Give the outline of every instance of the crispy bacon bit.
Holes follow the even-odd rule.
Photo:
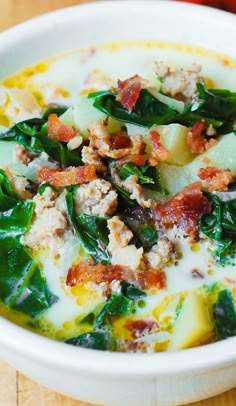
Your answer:
[[[193,269],[191,272],[193,278],[196,279],[204,279],[204,274],[197,269]]]
[[[142,89],[142,80],[140,76],[136,75],[134,75],[134,76],[124,81],[118,80],[118,93],[116,99],[117,101],[121,103],[124,108],[131,112],[137,101],[139,97],[141,89]]]
[[[121,133],[116,133],[112,138],[112,145],[111,143],[112,149],[120,149],[127,148],[130,146],[131,142],[131,140],[129,136],[124,132],[119,132]]]
[[[186,187],[181,191],[164,204],[153,209],[154,217],[157,223],[161,223],[167,227],[171,227],[175,224],[179,227],[183,229],[187,234],[197,237],[198,233],[198,228],[197,223],[201,216],[206,213],[209,213],[211,208],[211,204],[206,197],[202,194],[202,184],[200,181],[191,184]]]
[[[138,273],[138,277],[140,285],[143,289],[155,288],[162,289],[166,288],[167,284],[166,278],[166,274],[164,271],[160,270],[156,270],[148,269],[150,270],[141,271]]]
[[[215,145],[216,145],[217,141],[213,138],[211,138],[208,140],[204,137],[203,133],[207,128],[207,126],[204,120],[199,120],[194,124],[192,128],[189,132],[187,138],[187,143],[190,148],[192,153],[196,153],[198,154],[202,153]]]
[[[131,162],[137,166],[141,166],[145,165],[146,159],[146,155],[128,154],[128,155],[121,159],[117,161],[116,167],[120,169],[125,164]]]
[[[155,321],[151,320],[128,320],[124,325],[124,327],[130,331],[131,333],[132,338],[136,339],[142,337],[146,335],[155,333],[159,331],[160,329],[159,325]]]
[[[113,265],[93,264],[88,260],[84,260],[77,264],[70,267],[68,271],[66,281],[66,285],[71,287],[79,284],[83,284],[89,282],[93,282],[97,284],[104,282],[110,284],[113,280],[124,281],[128,281],[137,285],[144,289],[155,288],[161,289],[166,288],[166,275],[164,271],[158,270],[135,271],[131,271],[129,268],[118,265]]]
[[[160,143],[160,134],[155,130],[151,130],[148,134],[147,136],[150,140],[152,148],[152,155],[150,159],[149,158],[149,162],[151,166],[155,166],[159,164],[159,162],[168,159],[169,155],[169,151]]]
[[[207,182],[209,191],[224,191],[228,189],[228,184],[234,182],[234,177],[232,172],[228,169],[219,169],[215,167],[207,167],[205,168],[200,168],[198,172],[198,175],[200,179],[208,181]]]
[[[76,133],[75,129],[67,125],[63,124],[57,116],[55,113],[49,115],[47,125],[48,123],[48,136],[53,139],[62,142],[68,142],[73,138],[75,137]]]
[[[123,275],[123,269],[121,266],[117,265],[92,264],[88,261],[85,260],[80,262],[80,263],[69,268],[67,275],[66,281],[66,285],[71,287],[76,285],[85,283],[91,281],[97,284],[104,282],[110,283],[114,280],[120,281],[124,280]]]
[[[230,277],[226,277],[224,278],[227,283],[229,284],[236,285],[236,279],[228,278]]]
[[[134,135],[130,136],[131,142],[132,142],[132,146],[130,152],[132,154],[137,155],[135,154],[139,155],[144,153],[146,145],[143,139],[143,136],[139,134],[138,135]]]
[[[72,185],[82,184],[83,183],[87,183],[97,178],[95,165],[89,165],[85,164],[87,165],[76,167],[69,167],[65,169],[61,170],[54,168],[41,167],[38,172],[38,178],[42,181],[50,183],[57,188],[60,188]]]

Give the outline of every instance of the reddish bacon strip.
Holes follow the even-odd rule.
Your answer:
[[[47,121],[48,127],[48,136],[53,139],[62,142],[69,142],[76,135],[76,131],[71,127],[62,123],[59,119],[56,114],[50,114],[48,118],[48,123]]]
[[[127,148],[130,146],[131,142],[131,140],[129,136],[124,132],[122,132],[115,134],[112,138],[112,144],[111,142],[112,149],[120,149]]]
[[[142,89],[142,80],[140,76],[136,75],[124,81],[118,80],[118,93],[116,99],[117,101],[121,103],[124,108],[131,112],[137,101],[139,97],[141,89]]]
[[[66,282],[66,286],[73,286],[91,281],[97,284],[104,282],[110,283],[114,280],[123,281],[123,268],[118,265],[110,265],[96,264],[92,264],[88,261],[85,260],[80,262],[80,263],[69,268],[67,275]]]
[[[166,277],[165,272],[158,270],[154,270],[140,271],[134,272],[127,268],[117,265],[113,265],[93,264],[89,261],[84,260],[77,264],[70,267],[67,274],[66,283],[67,286],[74,286],[78,284],[83,284],[90,281],[99,284],[103,282],[110,283],[115,280],[122,281],[127,281],[131,282],[136,283],[142,288],[147,289],[153,287],[161,289],[166,287]]]
[[[164,271],[160,270],[154,270],[151,269],[147,270],[138,272],[138,277],[140,285],[143,289],[147,289],[153,287],[160,289],[162,289],[166,288],[166,274]]]
[[[198,172],[199,179],[206,180],[208,184],[208,190],[211,191],[222,191],[227,190],[229,184],[233,182],[234,182],[234,177],[232,172],[228,169],[219,169],[215,167],[208,167],[204,168],[200,168]]]
[[[128,155],[121,159],[117,161],[116,167],[120,169],[125,164],[131,162],[137,166],[141,166],[145,165],[146,159],[146,155],[132,154],[128,154]]]
[[[194,124],[192,128],[189,132],[187,138],[187,143],[190,148],[192,153],[196,153],[198,154],[202,153],[215,145],[217,141],[213,138],[209,140],[206,139],[203,134],[207,127],[205,121],[203,120],[199,120]]]
[[[58,188],[85,183],[87,183],[97,178],[95,165],[91,164],[92,165],[87,165],[76,167],[69,167],[65,169],[60,170],[53,168],[41,167],[38,172],[38,178],[42,181],[50,183],[57,188]]]
[[[197,225],[198,221],[203,214],[210,212],[211,208],[211,204],[206,197],[202,194],[202,184],[200,181],[191,184],[186,187],[166,203],[153,209],[154,217],[157,223],[161,223],[169,228],[175,224],[179,227],[183,229],[186,233],[192,235],[196,237],[198,233],[198,229]]]
[[[151,130],[148,134],[147,136],[149,139],[151,143],[152,149],[152,155],[150,159],[149,158],[149,162],[151,166],[155,166],[158,165],[159,162],[168,159],[169,155],[169,151],[160,143],[160,134],[155,130]]]
[[[131,335],[134,339],[142,337],[146,335],[155,333],[159,331],[160,329],[159,325],[155,321],[149,320],[128,320],[124,325],[125,328],[131,332]]]

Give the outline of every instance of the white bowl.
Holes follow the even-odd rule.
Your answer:
[[[0,355],[13,366],[40,383],[69,396],[93,403],[116,406],[150,406],[159,405],[164,406],[177,405],[195,401],[212,396],[236,386],[236,338],[192,349],[172,353],[136,354],[103,352],[75,347],[51,340],[25,330],[0,317]],[[18,70],[43,58],[66,50],[110,41],[125,40],[164,40],[206,47],[236,57],[236,16],[210,8],[175,2],[157,1],[121,1],[119,2],[101,2],[60,10],[29,21],[1,34],[0,43],[0,79]]]

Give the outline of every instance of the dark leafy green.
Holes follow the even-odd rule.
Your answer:
[[[120,216],[125,223],[132,231],[134,235],[134,241],[135,245],[140,246],[147,250],[151,248],[156,243],[158,238],[158,234],[155,226],[153,220],[150,210],[139,207],[131,207],[124,210],[120,215]]]
[[[124,108],[116,99],[116,93],[112,93],[111,91],[106,91],[90,94],[89,98],[94,98],[94,107],[95,107],[109,116],[124,122],[138,125],[146,127],[150,127],[155,124],[162,124],[179,123],[188,126],[192,126],[195,122],[204,118],[207,124],[211,124],[215,127],[220,127],[224,124],[221,119],[217,119],[214,115],[210,114],[208,110],[202,108],[202,101],[199,105],[199,108],[192,110],[192,103],[186,106],[183,113],[179,113],[172,105],[168,105],[160,101],[156,98],[146,89],[142,89],[135,105],[131,112]]]
[[[0,235],[9,236],[15,236],[20,235],[27,231],[30,225],[33,214],[34,207],[34,203],[29,201],[17,202],[14,206],[7,210],[2,211],[3,204],[4,206],[6,201],[2,202],[2,196],[0,196]]]
[[[149,127],[154,124],[163,124],[173,122],[179,113],[171,106],[166,105],[158,100],[150,93],[146,89],[142,89],[140,93],[139,97],[131,113],[122,106],[120,102],[116,101],[116,94],[109,91],[95,94],[92,95],[95,97],[93,105],[101,111],[110,116],[124,122],[133,123],[142,126]]]
[[[47,120],[50,114],[56,114],[58,116],[62,115],[68,108],[66,107],[54,106],[56,107],[50,107],[44,111],[44,113],[42,117],[43,119]]]
[[[29,254],[26,248],[20,243],[18,239],[11,237],[1,237],[0,242],[0,255],[1,261],[0,270],[0,298],[3,303],[16,310],[24,313],[30,316],[33,316],[46,309],[56,300],[56,297],[48,290],[45,279],[42,275],[39,267],[37,263]]]
[[[134,175],[138,177],[138,182],[142,185],[144,185],[145,189],[149,189],[154,190],[158,192],[163,195],[167,194],[167,192],[164,186],[158,167],[152,167],[148,165],[144,165],[144,166],[140,168],[135,165],[136,164],[130,163],[128,163],[124,165],[123,166],[119,172],[120,178],[125,179],[132,175]]]
[[[95,320],[95,314],[91,312],[92,313],[87,314],[80,322],[82,324],[88,324],[93,325]]]
[[[71,344],[75,346],[79,346],[85,348],[100,350],[105,350],[114,351],[116,350],[116,346],[115,341],[111,336],[108,331],[93,331],[95,332],[91,332],[82,334],[77,337],[72,338],[65,341],[67,344]]]
[[[76,232],[79,237],[82,244],[87,253],[92,257],[95,262],[110,263],[110,256],[107,249],[108,241],[109,243],[108,236],[109,232],[107,226],[107,221],[105,218],[87,215],[88,214],[83,214],[76,216],[74,207],[73,192],[67,191],[66,199],[69,217],[72,225]]]
[[[48,182],[47,182],[40,184],[40,185],[38,189],[38,193],[41,195],[43,195],[43,194],[48,187],[50,187],[54,192],[58,193],[58,191],[53,185]]]
[[[125,164],[120,171],[119,174],[122,179],[126,179],[127,178],[131,175],[134,175],[138,177],[138,180],[140,184],[154,184],[154,179],[153,181],[152,177],[145,176],[139,168],[134,164],[130,162],[130,163]]]
[[[7,141],[15,141],[24,146],[27,151],[34,153],[39,153],[46,152],[49,156],[49,157],[58,162],[64,167],[70,166],[76,165],[74,166],[82,165],[81,157],[79,151],[69,151],[62,143],[48,137],[47,135],[47,131],[45,131],[45,126],[47,122],[47,115],[42,118],[35,118],[26,120],[22,122],[16,124],[6,132],[0,135],[0,140]]]
[[[34,207],[34,203],[29,201],[20,201],[17,196],[15,192],[12,188],[8,178],[4,171],[0,168],[0,236],[15,236],[20,235],[27,231],[30,225],[33,214]]]
[[[33,215],[34,203],[29,201],[20,201],[10,184],[8,177],[3,170],[0,170],[0,297],[1,301],[11,308],[22,312],[30,316],[33,316],[49,307],[57,298],[48,290],[45,279],[42,275],[39,267],[37,263],[30,255],[28,251],[19,241],[19,237],[29,229]]]
[[[94,328],[92,332],[82,334],[76,337],[74,337],[65,341],[66,343],[87,348],[91,348],[101,350],[106,350],[115,351],[117,347],[116,341],[113,335],[112,330],[112,322],[116,317],[132,313],[133,302],[126,297],[122,294],[115,294],[112,295],[96,317],[95,322]]]
[[[132,301],[122,294],[113,294],[97,316],[96,319],[95,324],[96,328],[100,328],[105,325],[105,326],[110,324],[108,323],[111,323],[112,319],[117,318],[115,317],[130,314],[132,311],[133,305]]]
[[[236,92],[232,92],[228,90],[222,89],[206,89],[202,84],[198,83],[197,88],[199,93],[199,97],[201,101],[200,105],[197,111],[201,112],[200,113],[212,118],[223,121],[228,121],[235,120],[236,116]]]
[[[207,198],[212,202],[211,212],[202,216],[199,222],[199,226],[202,232],[212,239],[217,242],[217,246],[215,252],[215,256],[221,256],[227,249],[236,239],[236,199],[224,202],[220,200],[218,196],[212,193],[206,193]]]
[[[17,193],[14,191],[12,187],[8,178],[3,169],[0,169],[0,194],[3,195],[7,196],[14,199],[18,199]]]
[[[164,186],[164,183],[159,170],[158,166],[155,167],[147,166],[140,169],[145,175],[146,176],[150,177],[153,181],[152,183],[147,184],[144,186],[144,190],[147,189],[151,189],[151,190],[159,192],[162,195],[168,195],[168,192]]]
[[[112,184],[113,188],[115,189],[118,195],[118,206],[119,208],[124,207],[130,207],[137,206],[137,202],[134,200],[130,198],[130,194],[122,188],[119,186],[113,183]]]
[[[236,316],[235,309],[231,292],[227,290],[219,291],[218,298],[216,302],[213,306],[213,315],[216,333],[219,339],[225,339],[236,335]]]
[[[121,293],[126,297],[131,300],[136,300],[146,296],[146,293],[142,290],[138,288],[134,285],[128,282],[124,281],[121,284]]]

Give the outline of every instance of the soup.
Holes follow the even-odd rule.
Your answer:
[[[236,335],[236,316],[235,312],[236,286],[235,268],[236,260],[236,199],[234,190],[236,170],[236,140],[235,136],[236,96],[235,90],[236,63],[223,56],[202,49],[165,43],[144,42],[112,44],[76,51],[43,61],[3,81],[0,87],[0,131],[1,181],[0,218],[1,242],[0,311],[3,316],[31,330],[69,344],[102,350],[133,352],[173,351],[210,343]]]

